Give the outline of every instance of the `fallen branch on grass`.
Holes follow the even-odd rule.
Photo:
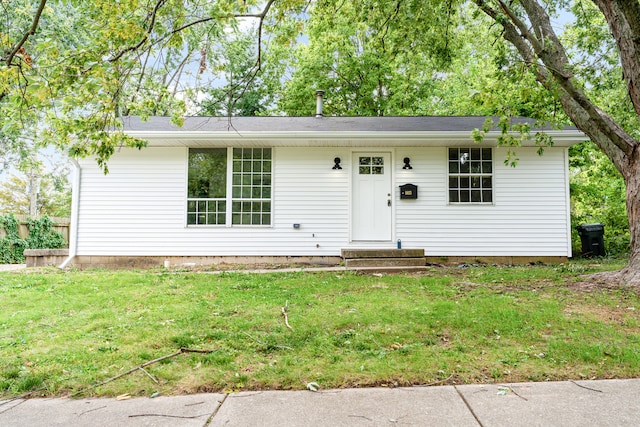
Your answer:
[[[48,386],[44,385],[36,389],[14,397],[9,399],[0,401],[0,406],[2,406],[8,404],[17,400],[25,399],[38,392],[44,390]],[[7,411],[2,411],[4,412],[0,412],[0,414],[1,414]],[[10,407],[9,409],[13,408],[14,407]]]
[[[175,357],[181,354],[188,353],[198,353],[205,354],[212,353],[214,350],[205,350],[184,348],[180,348],[177,352],[160,357],[137,366],[123,373],[96,384],[76,392],[70,395],[69,397],[74,397],[85,392],[109,383],[132,373],[136,371],[141,370],[146,373],[143,367],[145,367],[158,362]]]
[[[288,320],[288,312],[287,314],[288,306],[288,300],[287,300],[284,307],[281,307],[282,313],[284,317],[285,324],[288,329],[293,330],[293,328],[289,325]]]
[[[425,386],[432,386],[437,385],[448,382],[453,376],[455,374],[451,374],[450,376],[444,379],[433,382],[426,384],[423,385]]]

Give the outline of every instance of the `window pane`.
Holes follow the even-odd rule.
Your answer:
[[[225,224],[227,220],[226,209],[228,197],[232,200],[230,220],[232,224],[270,224],[270,215],[265,218],[265,211],[270,214],[270,201],[262,201],[270,198],[272,194],[271,185],[272,153],[270,148],[232,148],[233,163],[227,168],[227,148],[215,148],[213,149],[190,149],[189,154],[189,171],[188,196],[187,205],[187,223],[200,225],[211,224]],[[226,195],[227,173],[232,175],[232,194]],[[244,204],[236,199],[245,199]]]
[[[227,157],[226,148],[210,148],[206,149],[189,149],[188,180],[188,198],[223,198],[226,194]]]
[[[449,178],[448,183],[450,203],[492,203],[492,175],[493,170],[492,161],[492,148],[448,148],[448,162]]]
[[[372,164],[375,165],[381,166],[384,165],[384,158],[382,157],[373,157],[372,160]]]
[[[470,165],[469,161],[467,161],[463,164],[460,164],[460,173],[469,173],[470,169]]]
[[[372,174],[374,174],[379,175],[384,174],[384,168],[381,166],[376,166],[372,167]]]
[[[370,174],[370,167],[364,166],[360,166],[359,169],[359,174],[362,175],[366,174]]]

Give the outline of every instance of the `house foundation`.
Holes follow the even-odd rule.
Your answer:
[[[392,271],[396,270],[417,271],[426,266],[441,265],[445,266],[462,265],[520,265],[543,264],[559,264],[567,262],[569,258],[562,256],[551,256],[541,257],[537,256],[441,257],[420,255],[415,250],[398,253],[394,250],[379,252],[346,250],[342,256],[167,256],[75,256],[70,265],[78,269],[102,268],[115,270],[122,269],[178,268],[210,268],[218,270],[253,269],[272,269],[298,267],[332,267],[343,266],[348,270],[364,270],[383,268]],[[60,265],[66,257],[66,250],[56,250],[56,254],[47,253],[47,250],[39,250],[27,256],[27,267],[37,267],[51,265]]]

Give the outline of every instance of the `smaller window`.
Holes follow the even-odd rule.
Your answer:
[[[376,156],[372,157],[368,156],[359,157],[359,175],[370,175],[372,174],[377,175],[384,175],[384,157],[378,157]]]
[[[492,148],[449,148],[448,162],[449,184],[449,203],[493,203]]]

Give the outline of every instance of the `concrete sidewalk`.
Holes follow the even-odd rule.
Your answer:
[[[640,379],[625,380],[575,381],[494,385],[474,385],[396,388],[345,389],[314,392],[306,391],[279,391],[247,392],[228,394],[204,394],[172,397],[140,398],[119,401],[115,399],[49,399],[9,400],[0,401],[0,426],[112,426],[212,426],[363,426],[617,426],[640,426]]]

